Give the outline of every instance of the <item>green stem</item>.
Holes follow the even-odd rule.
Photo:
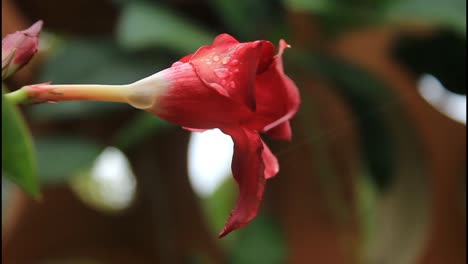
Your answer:
[[[26,89],[22,88],[13,92],[8,93],[4,95],[6,99],[7,100],[14,105],[19,104],[27,103],[29,99],[28,93],[27,93]]]

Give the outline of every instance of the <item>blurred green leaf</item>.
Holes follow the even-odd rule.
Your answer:
[[[328,0],[285,0],[285,4],[290,8],[293,10],[301,11],[316,12],[322,12],[328,9],[329,9],[332,4],[332,1]]]
[[[286,243],[281,232],[280,226],[273,221],[273,219],[260,212],[254,220],[249,225],[238,231],[240,234],[232,246],[230,253],[230,263],[235,264],[248,264],[252,263],[261,264],[266,264],[285,263],[287,254],[286,251]]]
[[[145,112],[141,111],[125,126],[119,131],[116,137],[116,146],[121,149],[125,150],[141,142],[148,136],[152,135],[160,129],[165,129],[173,125],[159,118],[152,114]]]
[[[400,0],[398,1],[391,1],[386,11],[386,18],[392,21],[406,21],[413,22],[415,21],[450,27],[465,35],[466,35],[466,0],[450,0],[446,1],[434,0]]]
[[[31,137],[23,120],[17,109],[6,100],[4,96],[5,91],[2,84],[2,170],[8,178],[22,188],[27,193],[36,198],[40,197],[40,193],[36,172],[36,164]]]
[[[281,6],[280,1],[264,0],[257,1],[245,0],[239,0],[235,1],[227,0],[212,0],[211,3],[215,10],[215,14],[228,26],[229,34],[231,34],[242,40],[250,40],[262,38],[269,38],[272,33],[278,35],[278,32],[269,32],[272,31],[282,31],[278,38],[284,38],[285,25],[284,21],[285,13]]]
[[[286,3],[289,8],[295,11],[312,13],[311,14],[319,19],[318,25],[330,33],[337,33],[349,30],[352,28],[366,25],[376,23],[379,19],[385,7],[390,0],[382,0],[378,1],[370,0],[331,0],[327,1],[321,0],[314,0],[310,1],[306,0],[286,0]]]
[[[62,136],[54,136],[40,137],[35,140],[36,144],[37,155],[39,163],[39,177],[42,182],[50,184],[65,182],[69,177],[74,176],[82,170],[88,169],[102,150],[104,146],[100,146],[89,140],[75,136]]]
[[[124,7],[119,23],[117,32],[120,43],[125,47],[132,49],[138,49],[160,47],[166,48],[181,54],[182,55],[195,52],[200,46],[210,44],[213,40],[214,34],[199,26],[194,22],[186,19],[182,16],[178,15],[171,11],[158,5],[140,2],[131,2]]]
[[[466,0],[460,0],[441,1],[435,0],[383,0],[379,1],[367,0],[334,0],[330,1],[322,0],[285,0],[286,5],[293,10],[313,13],[321,18],[324,25],[330,29],[335,30],[342,30],[351,26],[357,26],[369,24],[374,24],[378,22],[418,22],[427,23],[440,26],[446,26],[452,28],[465,35],[466,35]]]

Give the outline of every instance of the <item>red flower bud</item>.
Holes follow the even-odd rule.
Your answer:
[[[14,73],[27,63],[37,51],[38,45],[38,36],[41,30],[43,22],[42,21],[38,21],[29,28],[25,30],[16,32],[6,36],[2,40],[2,79],[6,78]]]

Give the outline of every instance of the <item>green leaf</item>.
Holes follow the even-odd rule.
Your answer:
[[[70,177],[74,176],[78,173],[89,168],[100,153],[102,151],[103,147],[89,140],[75,136],[70,136],[60,135],[58,136],[54,136],[40,137],[35,140],[36,144],[37,155],[39,163],[39,176],[42,183],[52,184],[64,182]]]
[[[18,185],[27,193],[31,195],[35,198],[39,198],[40,194],[39,186],[36,171],[36,161],[34,155],[32,140],[28,130],[22,118],[17,110],[4,96],[5,91],[2,86],[2,169],[5,173],[6,177]]]
[[[250,40],[262,38],[273,40],[269,37],[274,33],[278,35],[278,38],[285,38],[284,34],[286,30],[285,25],[285,13],[278,1],[264,0],[250,1],[252,0],[239,0],[235,1],[227,0],[212,0],[210,4],[212,5],[218,18],[228,26],[228,32],[241,40]]]
[[[138,49],[159,47],[163,47],[184,55],[195,52],[200,46],[211,44],[215,35],[195,23],[160,6],[153,4],[138,2],[132,2],[125,6],[120,19],[117,32],[121,44],[130,49]]]
[[[286,3],[292,10],[311,13],[321,19],[320,23],[329,28],[334,27],[338,30],[348,29],[353,26],[366,25],[364,24],[374,23],[381,15],[382,11],[390,0],[381,0],[377,1],[371,0],[310,0],[312,1],[304,0],[287,0]]]
[[[285,0],[285,3],[290,9],[300,11],[305,11],[319,13],[329,9],[332,5],[331,1],[329,0]]]

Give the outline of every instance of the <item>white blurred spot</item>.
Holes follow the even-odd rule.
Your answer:
[[[128,161],[123,153],[118,149],[114,147],[107,147],[96,159],[90,173],[91,181],[96,187],[93,195],[100,200],[100,202],[113,209],[122,209],[129,206],[135,195],[136,191],[136,181]]]
[[[223,133],[218,129],[208,130],[202,133],[192,132],[188,150],[188,161],[189,179],[193,188],[198,195],[205,197],[213,193],[216,189],[226,178],[230,176],[230,168],[233,151],[233,143],[231,138]]]
[[[451,92],[444,87],[437,78],[429,74],[424,74],[419,81],[419,93],[432,105],[438,110],[453,119],[462,123],[466,124],[466,95],[459,95]]]

